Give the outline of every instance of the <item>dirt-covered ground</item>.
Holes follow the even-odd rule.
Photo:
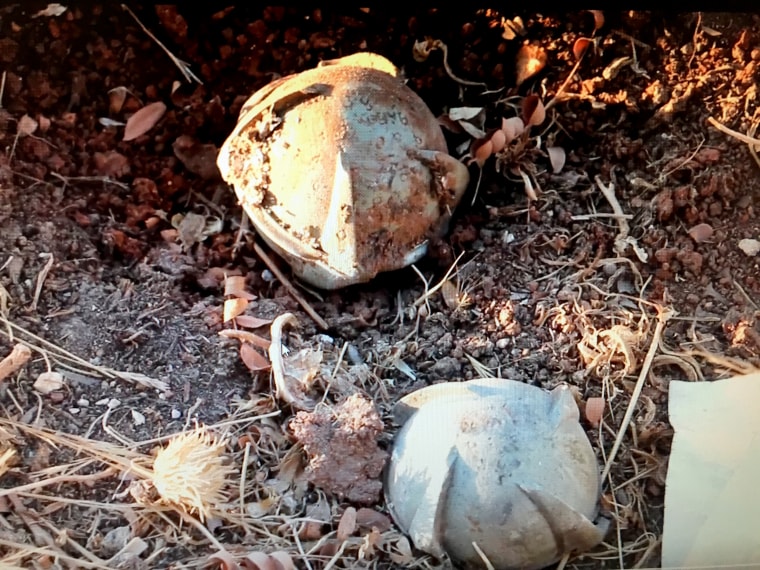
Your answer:
[[[760,62],[760,18],[751,15],[584,12],[542,14],[490,10],[245,8],[197,11],[165,7],[89,3],[54,16],[12,5],[0,9],[0,359],[20,343],[32,349],[30,361],[0,381],[0,566],[12,568],[192,568],[208,563],[232,569],[246,555],[279,553],[300,568],[438,567],[440,562],[414,549],[391,522],[379,491],[378,475],[396,429],[389,414],[397,398],[432,383],[499,375],[540,386],[571,385],[601,467],[611,460],[601,503],[613,526],[601,546],[566,563],[574,568],[653,567],[659,564],[665,474],[672,431],[667,422],[668,379],[709,380],[760,363],[760,272],[756,255],[760,233],[760,163],[748,141],[758,123],[757,79]],[[535,93],[547,108],[545,121],[531,130],[530,148],[498,169],[496,156],[470,165],[471,183],[445,238],[417,265],[335,293],[300,286],[283,262],[269,252],[286,285],[253,248],[266,246],[241,220],[242,211],[213,163],[247,96],[272,80],[357,51],[374,51],[390,59],[438,117],[460,107],[483,108],[487,132],[520,113],[525,99]],[[204,425],[217,447],[208,447],[206,498],[171,501],[159,488],[153,454],[174,433]],[[324,401],[316,414],[301,412],[275,395],[265,354],[273,320],[287,312],[298,320],[284,329],[286,373],[309,384],[304,396]],[[154,101],[167,106],[156,125],[125,142],[123,122]],[[646,379],[618,453],[609,456],[642,368]],[[452,153],[466,160],[468,133],[445,131]],[[225,299],[245,306],[242,320],[223,322]],[[600,396],[606,404],[600,428],[585,402]],[[437,40],[448,48],[423,57],[415,43]],[[156,39],[196,75],[186,78]],[[326,328],[304,311],[311,307]]]

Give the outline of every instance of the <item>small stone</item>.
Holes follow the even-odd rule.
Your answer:
[[[81,412],[80,408],[73,407],[69,409],[69,412],[73,415],[79,414],[80,410]]]
[[[89,400],[85,398],[79,398],[81,399],[77,400],[77,405],[81,407],[88,407],[90,404]]]
[[[175,420],[181,418],[182,414],[183,413],[179,410],[175,408],[172,408],[171,413],[171,418]]]
[[[710,239],[713,235],[714,231],[711,225],[706,223],[701,223],[695,226],[694,226],[688,231],[688,235],[693,239],[695,243],[699,244],[704,242]]]
[[[64,380],[62,375],[57,372],[46,372],[39,375],[33,386],[35,390],[42,394],[47,395],[57,390],[61,389],[64,385]]]
[[[121,401],[115,398],[110,398],[107,405],[109,409],[114,409],[121,405]]]
[[[760,241],[753,239],[743,239],[738,242],[738,247],[748,256],[753,257],[757,255],[760,251]]]
[[[131,412],[133,423],[136,426],[140,426],[146,424],[146,419],[144,415],[140,412],[136,410],[132,409]]]

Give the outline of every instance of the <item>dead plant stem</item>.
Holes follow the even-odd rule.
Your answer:
[[[647,377],[660,342],[661,337],[666,324],[670,317],[674,314],[672,310],[664,309],[660,308],[657,317],[657,322],[651,343],[642,366],[637,382],[635,386],[625,414],[618,431],[615,441],[606,461],[602,475],[602,481],[606,480],[623,440],[625,434],[633,416],[635,408]]]
[[[315,322],[321,330],[327,330],[329,327],[325,320],[321,318],[291,282],[284,275],[264,250],[258,244],[253,243],[254,250],[271,271],[301,306],[304,310]]]

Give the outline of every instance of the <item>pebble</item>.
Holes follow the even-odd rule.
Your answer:
[[[90,404],[89,400],[85,398],[79,398],[81,399],[77,400],[77,405],[80,407],[85,408],[83,407],[88,407]]]
[[[133,423],[136,426],[140,426],[145,424],[146,420],[145,416],[140,412],[136,410],[132,409],[131,412]]]
[[[171,418],[175,420],[181,418],[182,415],[181,411],[175,408],[172,408],[171,413]]]
[[[738,246],[747,256],[753,257],[757,255],[760,251],[760,241],[753,239],[743,239],[739,241]]]

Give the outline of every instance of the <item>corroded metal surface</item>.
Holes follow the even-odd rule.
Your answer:
[[[449,217],[459,201],[469,180],[467,168],[448,154],[442,131],[432,113],[418,96],[393,75],[394,68],[386,59],[370,54],[363,58],[358,54],[276,81],[254,94],[242,108],[238,124],[221,149],[217,162],[224,179],[233,185],[242,204],[261,236],[291,264],[297,276],[321,288],[332,289],[369,280],[380,272],[398,269],[425,255],[428,238],[444,233]]]
[[[599,469],[593,448],[578,421],[578,409],[569,391],[560,386],[551,392],[519,382],[494,378],[458,383],[441,383],[424,388],[403,398],[394,409],[395,420],[403,424],[395,440],[385,482],[385,494],[390,512],[400,528],[409,534],[417,547],[438,557],[446,555],[467,568],[483,568],[482,557],[472,544],[475,543],[497,570],[540,569],[560,559],[566,552],[587,550],[600,542],[606,531],[606,518],[595,525],[600,491]]]

